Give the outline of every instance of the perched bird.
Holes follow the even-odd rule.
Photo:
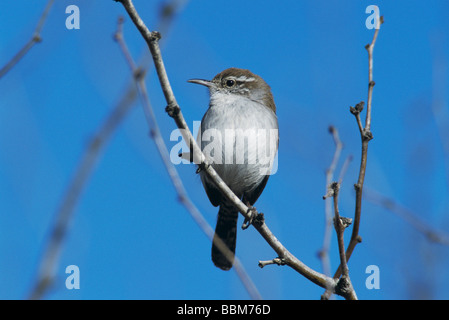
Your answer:
[[[208,87],[210,95],[210,102],[209,107],[202,120],[198,139],[198,143],[209,162],[218,174],[228,186],[244,203],[250,207],[256,202],[265,187],[272,169],[278,147],[278,123],[276,113],[276,108],[269,85],[259,76],[254,74],[248,70],[236,68],[229,68],[216,75],[212,80],[193,79],[188,81]],[[219,206],[218,216],[212,248],[212,261],[218,267],[224,270],[228,270],[233,266],[236,242],[238,211],[221,193],[209,179],[205,172],[200,171],[200,176],[204,187],[210,201],[214,206]],[[217,244],[217,236],[221,239],[232,253],[232,257],[223,255]]]

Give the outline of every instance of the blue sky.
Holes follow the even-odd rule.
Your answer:
[[[300,1],[186,1],[163,37],[163,55],[172,86],[189,126],[201,119],[208,106],[207,89],[185,82],[192,78],[209,79],[227,67],[246,68],[263,77],[272,88],[277,107],[280,130],[279,168],[255,206],[265,214],[267,224],[281,242],[307,265],[321,271],[317,253],[323,243],[325,172],[333,156],[334,146],[327,129],[330,124],[338,128],[344,147],[338,171],[347,155],[355,156],[343,180],[340,201],[341,215],[351,217],[354,213],[354,184],[357,179],[361,139],[349,106],[367,100],[368,60],[364,46],[371,41],[373,34],[365,25],[367,5],[376,4],[385,18],[374,52],[374,87],[372,122],[373,139],[370,143],[365,187],[386,195],[415,212],[421,220],[441,231],[449,230],[448,184],[443,144],[432,108],[438,99],[447,116],[449,43],[448,38],[447,1]],[[63,1],[54,4],[42,32],[43,42],[36,45],[0,82],[0,299],[25,299],[31,289],[53,220],[88,142],[121,98],[130,82],[129,69],[113,37],[118,17],[125,14],[123,7],[114,1]],[[245,299],[250,298],[234,272],[224,272],[214,267],[210,259],[210,242],[179,203],[154,144],[150,139],[140,101],[136,100],[132,109],[107,143],[76,207],[57,270],[54,288],[44,297],[50,299]],[[431,243],[401,219],[382,207],[364,200],[360,233],[364,240],[356,249],[349,264],[351,278],[360,299],[401,299],[422,298],[447,299],[449,248]],[[267,299],[318,299],[323,291],[289,268],[270,266],[260,270],[256,262],[274,258],[275,254],[254,229],[238,230],[237,253],[263,297]],[[0,66],[4,65],[30,38],[47,0],[0,2]],[[217,210],[209,202],[192,165],[181,165],[177,168],[190,197],[214,228]],[[176,124],[164,113],[165,104],[155,73],[151,69],[146,82],[162,134],[169,149],[178,142],[168,139]],[[148,49],[127,15],[123,34],[136,61]],[[156,28],[161,1],[134,0],[134,4],[149,28]],[[80,30],[67,30],[65,7],[75,3],[80,9]],[[80,290],[66,290],[67,265],[78,265],[81,277]],[[380,271],[380,290],[367,290],[365,268],[376,264]],[[338,266],[338,254],[334,235],[331,254],[332,270]],[[442,128],[442,137],[447,137],[447,128]]]

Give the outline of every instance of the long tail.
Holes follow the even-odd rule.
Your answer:
[[[212,247],[212,260],[215,265],[219,268],[223,270],[227,270],[231,269],[234,261],[236,242],[237,229],[238,211],[232,206],[226,206],[225,204],[221,204],[219,209],[216,227]],[[225,254],[221,252],[217,243],[217,238],[220,238],[230,251],[230,256],[226,256]]]

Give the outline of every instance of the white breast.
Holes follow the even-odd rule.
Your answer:
[[[257,102],[236,95],[217,92],[211,96],[211,106],[203,117],[198,143],[214,168],[227,185],[239,196],[254,189],[270,171],[277,151],[278,135],[278,127],[277,118],[273,111]],[[202,179],[208,179],[202,175]]]

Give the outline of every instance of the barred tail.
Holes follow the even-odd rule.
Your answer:
[[[215,265],[219,268],[223,270],[227,270],[231,269],[234,261],[236,242],[237,229],[238,211],[232,206],[227,206],[222,204],[219,209],[216,227],[212,247],[212,260]],[[217,242],[217,238],[219,237],[229,250],[231,254],[228,257],[227,254],[222,253]]]

